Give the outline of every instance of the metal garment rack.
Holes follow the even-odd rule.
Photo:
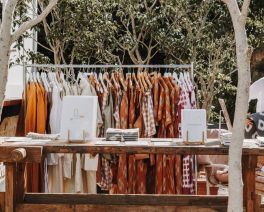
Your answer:
[[[158,68],[171,69],[190,69],[191,79],[194,80],[194,66],[193,62],[189,64],[181,64],[161,65],[140,65],[142,64],[136,65],[117,65],[113,64],[99,65],[90,65],[72,64],[68,64],[70,65],[64,64],[28,64],[24,63],[23,66],[24,79],[26,79],[26,74],[27,68],[72,68],[89,68],[93,69],[100,68],[104,69],[109,68],[155,68],[160,69]]]
[[[190,71],[191,79],[194,83],[194,63],[192,62],[189,64],[180,64],[160,65],[145,65],[141,64],[137,65],[118,65],[114,64],[98,65],[93,65],[73,64],[29,64],[23,63],[23,67],[24,91],[25,95],[24,96],[25,99],[26,93],[26,77],[27,69],[30,68],[36,69],[37,68],[55,68],[53,69],[59,68],[63,69],[64,68],[81,68],[79,69],[85,68],[90,69],[88,68],[94,69],[99,68],[97,69],[118,68],[139,68],[168,69],[186,69]],[[197,172],[197,167],[198,169],[197,163],[197,159],[196,155],[194,155],[195,171],[195,179],[196,177],[195,185],[195,192],[197,195],[197,177],[198,179]],[[25,109],[26,107],[26,101],[24,101],[25,103]]]

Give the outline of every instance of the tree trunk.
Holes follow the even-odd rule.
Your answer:
[[[11,46],[23,33],[39,23],[47,16],[54,7],[57,4],[58,0],[54,0],[50,1],[46,8],[42,12],[42,13],[35,18],[25,22],[12,34],[11,33],[12,28],[13,24],[13,19],[14,11],[16,7],[18,0],[6,0],[5,3],[4,7],[2,10],[2,20],[0,32],[0,117],[1,119],[3,104],[4,100],[8,74],[8,67],[9,63],[10,51]]]
[[[236,43],[236,50],[238,65],[238,81],[236,102],[236,106],[232,139],[232,141],[229,150],[229,187],[232,189],[229,189],[229,200],[228,211],[243,211],[243,206],[242,202],[243,198],[243,193],[242,170],[241,163],[244,134],[245,121],[248,109],[249,88],[250,84],[250,62],[248,51],[247,38],[245,29],[241,29],[236,31],[237,36]]]
[[[10,54],[11,40],[11,31],[13,16],[14,10],[16,6],[18,0],[11,0],[7,1],[4,8],[3,9],[3,16],[0,33],[0,116],[1,118],[2,111],[5,95],[6,86],[8,73],[8,67]]]
[[[241,163],[242,157],[242,149],[244,137],[244,133],[245,121],[248,109],[249,88],[251,79],[250,74],[250,53],[248,45],[247,36],[245,26],[246,21],[246,16],[249,4],[249,0],[244,0],[243,6],[241,12],[238,6],[237,1],[231,0],[230,1],[226,1],[232,20],[235,33],[236,47],[236,52],[238,71],[238,82],[237,89],[236,106],[233,128],[232,140],[231,144],[229,148],[229,190],[228,211],[230,212],[243,211],[243,192],[242,169]]]
[[[5,95],[7,81],[8,73],[8,64],[10,52],[10,48],[9,46],[5,46],[5,42],[1,41],[0,42],[0,50],[1,48],[0,55],[0,91],[0,104],[1,102],[0,109],[0,117],[1,117]]]

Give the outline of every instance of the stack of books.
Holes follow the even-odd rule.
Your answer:
[[[106,141],[118,141],[122,142],[133,141],[138,141],[139,135],[139,130],[138,128],[132,129],[122,129],[108,128],[106,131]]]
[[[232,133],[230,132],[225,132],[227,133],[222,133],[220,134],[220,138],[221,144],[225,146],[229,146],[231,142],[232,137]]]

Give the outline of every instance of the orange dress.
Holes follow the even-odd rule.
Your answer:
[[[119,154],[118,172],[117,175],[118,182],[117,183],[117,192],[119,193],[126,194],[127,192],[127,183],[128,185],[127,178],[127,156],[124,152],[124,154]],[[120,110],[119,114],[120,118],[120,128],[125,129],[128,127],[128,98],[127,91],[124,91],[120,105]]]
[[[36,128],[36,120],[37,104],[37,100],[36,87],[34,83],[30,83],[28,84],[27,85],[26,96],[27,104],[26,102],[27,108],[26,107],[25,126],[25,135],[30,132],[35,132]],[[34,176],[34,172],[33,165],[32,163],[27,163],[26,166],[26,178],[27,192],[33,192],[35,189],[37,183],[36,181],[38,178],[38,176],[36,180],[36,176]]]

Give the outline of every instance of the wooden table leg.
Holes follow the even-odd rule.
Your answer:
[[[22,203],[24,199],[26,189],[25,180],[25,165],[27,164],[21,163],[17,163],[16,167],[16,171],[15,175],[16,179],[16,203]]]
[[[246,207],[246,211],[248,212],[252,212],[256,211],[255,198],[255,171],[257,164],[257,156],[243,156],[242,159],[242,173],[244,185],[244,190],[243,197],[244,207]]]
[[[259,195],[255,194],[255,203],[254,207],[255,211],[261,211],[261,195]]]
[[[6,187],[5,194],[5,212],[12,212],[14,211],[15,199],[15,191],[14,193],[15,185],[15,163],[5,163],[6,170],[5,177],[5,189]]]

